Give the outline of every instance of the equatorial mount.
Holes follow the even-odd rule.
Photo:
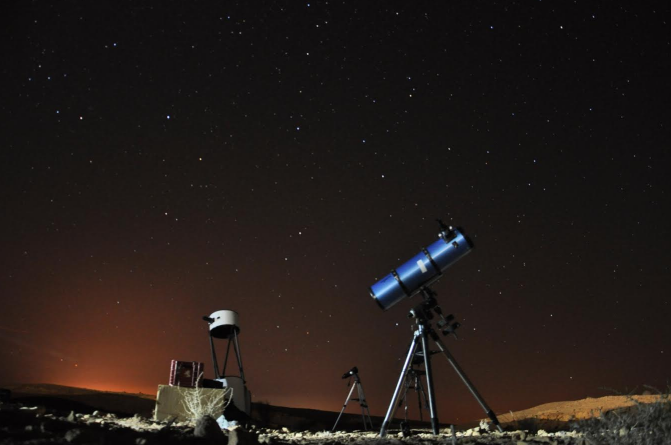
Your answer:
[[[449,314],[444,317],[442,310],[438,304],[436,297],[435,299],[436,294],[430,287],[421,287],[420,292],[423,299],[421,303],[411,309],[408,314],[408,318],[416,319],[418,323],[426,323],[434,318],[434,313],[438,316],[439,320],[435,324],[444,336],[452,335],[458,338],[456,331],[461,325],[454,320],[454,314]]]
[[[435,292],[427,286],[423,286],[420,290],[424,300],[410,310],[408,316],[415,320],[416,329],[396,388],[380,431],[380,436],[385,437],[388,425],[398,407],[397,402],[406,381],[412,369],[412,365],[417,363],[418,356],[423,359],[424,369],[433,434],[438,435],[438,422],[431,365],[431,358],[432,352],[429,348],[428,341],[429,337],[436,344],[456,372],[490,418],[499,431],[503,431],[496,416],[496,415],[487,405],[446,347],[433,327],[431,322],[436,314],[439,318],[437,325],[443,335],[456,335],[456,331],[460,325],[454,321],[454,315],[443,316],[442,311],[435,297]],[[421,344],[421,351],[417,350]]]

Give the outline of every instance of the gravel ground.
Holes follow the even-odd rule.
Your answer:
[[[5,403],[0,406],[0,445],[31,444],[104,444],[135,445],[190,444],[265,445],[281,444],[302,445],[328,445],[351,444],[361,445],[444,444],[481,444],[485,445],[511,444],[515,445],[536,444],[576,445],[585,443],[584,439],[576,432],[561,432],[547,433],[541,430],[533,434],[521,430],[501,433],[478,428],[453,433],[450,429],[441,430],[439,435],[433,435],[427,430],[413,430],[407,437],[395,430],[390,430],[385,438],[380,438],[378,432],[355,431],[351,432],[323,432],[293,431],[287,428],[273,429],[251,424],[223,430],[211,419],[205,419],[197,424],[182,422],[160,422],[138,416],[122,418],[115,415],[98,412],[87,414],[57,412],[41,406],[24,406],[20,404]]]

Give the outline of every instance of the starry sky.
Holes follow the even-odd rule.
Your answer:
[[[339,411],[349,390],[340,375],[357,365],[372,414],[385,415],[413,332],[407,311],[421,300],[414,296],[383,312],[370,297],[367,288],[438,239],[437,217],[463,230],[475,247],[432,286],[443,309],[462,324],[458,337],[443,340],[492,409],[499,414],[549,402],[607,395],[649,385],[665,390],[671,365],[670,204],[668,7],[664,2],[524,1],[507,2],[267,1],[43,1],[5,4],[2,21],[0,196],[0,383],[46,382],[106,390],[153,393],[168,381],[171,359],[205,362],[206,378],[213,378],[207,325],[201,317],[225,308],[239,312],[241,353],[252,399],[278,405]],[[432,359],[440,421],[457,422],[483,417],[484,413],[442,356]],[[226,343],[218,340],[220,358]]]

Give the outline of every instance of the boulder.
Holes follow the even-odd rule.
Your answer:
[[[259,441],[257,435],[253,433],[247,431],[239,427],[237,427],[230,430],[228,434],[228,445],[259,445]]]
[[[207,439],[221,441],[223,442],[225,439],[225,434],[223,433],[216,420],[210,416],[203,416],[198,419],[194,431],[194,436]]]

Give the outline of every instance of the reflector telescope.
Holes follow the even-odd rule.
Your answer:
[[[377,282],[369,288],[370,294],[380,307],[385,311],[406,297],[412,297],[424,287],[428,286],[440,278],[444,270],[461,258],[471,250],[472,245],[459,230],[450,228],[449,231],[444,230],[439,235],[439,239],[427,247],[408,261]]]

